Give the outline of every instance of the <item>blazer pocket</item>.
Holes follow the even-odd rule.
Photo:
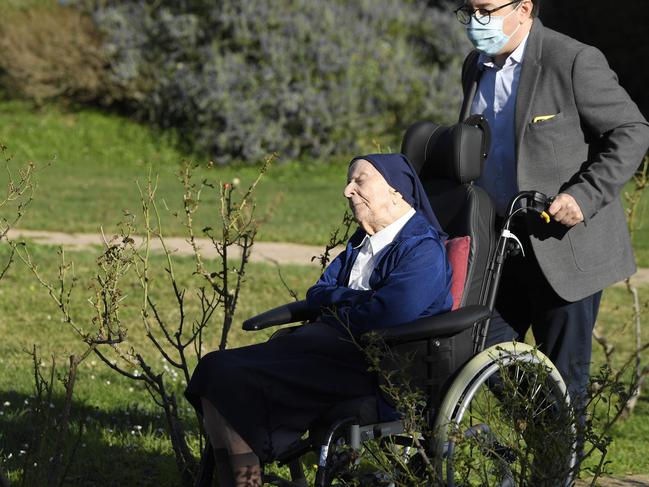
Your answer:
[[[572,249],[576,265],[578,269],[584,272],[588,272],[603,267],[610,266],[611,259],[620,245],[620,239],[619,232],[612,231],[611,225],[607,218],[610,209],[606,209],[590,219],[586,227],[582,222],[573,227],[567,232]]]
[[[548,119],[535,122],[531,121],[528,124],[528,128],[535,131],[539,131],[547,130],[562,124],[562,122],[567,119],[562,112],[557,112],[553,117]],[[539,116],[538,114],[534,116]]]

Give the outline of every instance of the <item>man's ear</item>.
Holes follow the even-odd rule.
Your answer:
[[[532,18],[532,14],[534,6],[531,0],[523,0],[522,4],[520,7],[525,19]]]

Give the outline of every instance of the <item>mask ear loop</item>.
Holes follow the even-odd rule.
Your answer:
[[[521,0],[510,13],[503,17],[503,20],[516,12],[517,9],[523,4],[525,0]],[[509,39],[515,35],[519,29],[522,24],[519,21],[518,25],[514,31],[510,34],[508,36]]]

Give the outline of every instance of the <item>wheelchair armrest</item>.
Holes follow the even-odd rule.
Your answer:
[[[319,310],[310,308],[307,305],[306,300],[302,300],[282,305],[250,318],[243,322],[243,329],[247,331],[254,331],[263,329],[274,326],[314,319],[319,315]]]
[[[424,318],[388,329],[378,331],[379,334],[387,344],[392,345],[436,337],[448,336],[456,334],[472,326],[476,323],[486,319],[491,315],[488,306],[472,305],[457,310],[429,317]]]

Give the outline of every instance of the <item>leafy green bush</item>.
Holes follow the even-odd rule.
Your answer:
[[[339,0],[161,0],[153,3],[142,0],[71,0],[67,1],[90,14],[104,36],[103,51],[110,59],[111,83],[132,88],[126,99],[137,100],[140,115],[164,128],[176,128],[186,142],[224,162],[233,158],[254,161],[275,150],[285,157],[321,157],[336,153],[351,154],[359,149],[371,147],[374,139],[394,143],[408,123],[427,117],[449,122],[457,112],[460,97],[459,76],[462,53],[466,50],[461,30],[447,9],[431,7],[422,1],[378,0],[343,1]]]

